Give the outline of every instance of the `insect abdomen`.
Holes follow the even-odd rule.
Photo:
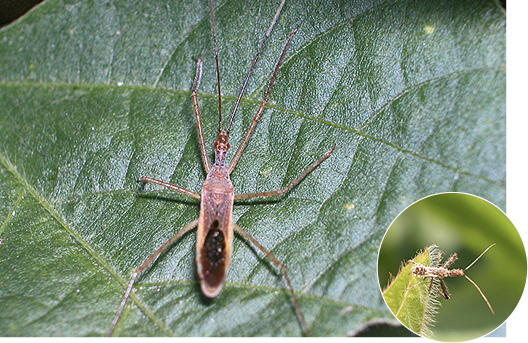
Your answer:
[[[201,254],[202,278],[202,282],[206,284],[205,288],[211,290],[216,290],[220,291],[222,283],[225,278],[226,266],[226,241],[224,233],[218,228],[218,221],[215,220],[212,228],[210,228],[205,238]],[[211,291],[207,291],[203,293],[210,292]]]
[[[201,288],[204,295],[210,298],[214,298],[221,292],[223,283],[230,265],[230,260],[232,248],[233,233],[232,222],[232,210],[234,198],[233,193],[232,186],[225,168],[214,165],[202,189],[200,215],[198,226],[196,252],[196,259],[198,275],[201,281]],[[210,177],[212,173],[220,174],[213,178]]]
[[[418,264],[410,268],[413,275],[421,277],[427,276],[427,268],[424,266],[420,264]]]

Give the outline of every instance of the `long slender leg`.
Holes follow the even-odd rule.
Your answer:
[[[453,253],[443,265],[442,268],[448,269],[457,259],[458,258],[456,253]]]
[[[148,257],[140,267],[134,271],[130,280],[127,287],[122,300],[114,318],[110,329],[106,336],[112,336],[121,316],[123,310],[126,304],[132,290],[134,284],[138,276],[154,262],[161,253],[162,253],[184,234],[193,228],[198,224],[198,218],[186,225],[177,233],[163,245],[154,253]]]
[[[234,198],[236,200],[253,198],[258,197],[269,197],[274,196],[281,195],[287,192],[301,181],[318,166],[329,157],[333,152],[335,148],[335,143],[331,150],[327,151],[322,157],[309,167],[300,175],[293,181],[289,185],[282,189],[278,190],[264,192],[241,194],[235,195]]]
[[[439,252],[435,266],[435,267],[439,268],[438,267],[441,262],[442,258],[442,251],[439,251]],[[428,292],[430,293],[432,289],[434,281],[435,280],[431,277],[430,283],[428,288]],[[441,293],[437,286],[434,287]],[[442,280],[439,281],[442,282]]]
[[[176,185],[171,184],[166,182],[151,178],[146,176],[142,176],[138,181],[139,182],[147,182],[157,184],[168,188],[179,192],[197,199],[200,200],[200,195],[196,193]]]
[[[430,294],[433,284],[433,280],[434,282],[433,278],[431,278],[429,286],[428,291]]]
[[[416,287],[425,281],[428,278],[425,278],[423,279],[417,283],[410,287],[405,290],[405,292],[407,292],[412,289]]]
[[[403,291],[403,298],[397,311],[395,315],[397,317],[402,309],[405,302],[405,300],[409,291],[414,288],[423,283],[428,278],[425,278],[415,284],[413,286],[409,287]],[[415,263],[414,261],[410,260],[409,262]]]
[[[294,29],[289,35],[286,42],[281,55],[277,63],[272,77],[268,86],[268,89],[265,98],[261,103],[253,120],[245,136],[236,153],[228,166],[228,171],[230,175],[238,163],[238,162],[248,143],[257,124],[260,119],[263,112],[268,102],[276,79],[280,68],[285,57],[286,53],[297,30],[298,29]]]
[[[443,251],[439,250],[437,257],[437,261],[435,265],[435,267],[438,267],[440,264],[442,259]]]
[[[297,314],[305,335],[310,336],[310,331],[306,322],[304,314],[302,310],[294,289],[290,279],[285,265],[281,262],[269,251],[257,241],[257,240],[236,224],[234,224],[234,229],[253,244],[260,250],[279,268],[280,268],[291,292]]]
[[[194,112],[196,117],[196,121],[201,152],[202,160],[207,174],[210,170],[210,164],[207,153],[205,143],[201,118],[201,115],[198,100],[197,91],[201,80],[202,74],[202,67],[203,63],[201,59],[198,59],[196,73],[192,88],[191,95],[193,103]]]
[[[440,283],[441,289],[438,288],[438,286],[435,286],[438,292],[447,300],[451,299],[450,298],[449,292],[447,286],[443,280],[444,279],[439,279]]]

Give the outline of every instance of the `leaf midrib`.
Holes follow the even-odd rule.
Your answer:
[[[21,185],[52,217],[74,240],[78,242],[91,258],[109,272],[112,277],[125,288],[127,283],[107,261],[75,230],[55,208],[50,201],[49,201],[39,193],[17,169],[9,160],[6,155],[0,152],[0,164],[14,177],[15,181]],[[139,308],[163,331],[168,335],[172,335],[171,331],[167,328],[159,318],[132,292],[130,296]]]

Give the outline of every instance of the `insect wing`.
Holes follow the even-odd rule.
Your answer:
[[[216,297],[220,292],[230,264],[233,237],[232,218],[233,194],[218,192],[211,192],[205,189],[202,192],[202,198],[199,223],[198,226],[196,252],[196,260],[198,275],[201,281],[201,288],[204,295],[211,298]]]

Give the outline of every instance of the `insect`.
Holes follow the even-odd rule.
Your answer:
[[[430,292],[432,288],[434,279],[438,279],[440,284],[440,288],[435,285],[436,290],[447,300],[451,298],[447,287],[443,280],[446,277],[459,277],[463,276],[474,285],[484,299],[492,314],[494,314],[493,308],[484,294],[474,281],[464,273],[472,266],[490,249],[496,244],[494,243],[486,249],[470,264],[464,269],[448,269],[458,258],[456,253],[452,254],[440,268],[439,265],[441,261],[441,251],[435,267],[427,266],[409,259],[408,262],[414,264],[411,268],[411,273],[417,277],[423,277],[423,279],[406,290],[407,291],[417,286],[429,278],[431,279],[428,291]]]
[[[239,161],[268,102],[277,76],[297,28],[293,30],[289,35],[277,62],[264,99],[261,103],[254,118],[239,147],[228,165],[226,161],[228,151],[230,147],[229,140],[232,123],[251,75],[286,1],[282,0],[263,39],[242,86],[226,129],[223,128],[222,113],[222,100],[219,55],[216,37],[216,27],[212,0],[209,0],[209,9],[211,18],[212,36],[216,66],[218,97],[218,107],[219,119],[218,138],[215,144],[215,159],[213,164],[209,163],[204,138],[197,92],[201,80],[203,62],[197,59],[196,73],[191,92],[201,151],[201,157],[207,176],[200,194],[169,183],[144,176],[138,182],[157,184],[200,200],[200,208],[199,217],[186,225],[155,252],[146,259],[142,265],[133,272],[111,326],[108,335],[112,335],[117,325],[137,278],[166,250],[183,235],[190,230],[197,226],[196,255],[196,264],[202,292],[206,297],[211,298],[218,296],[222,289],[224,279],[229,268],[234,229],[264,253],[270,261],[280,269],[291,293],[297,316],[305,334],[309,336],[309,329],[285,265],[255,239],[233,221],[232,211],[235,200],[276,196],[287,193],[333,153],[335,145],[300,175],[284,188],[272,191],[235,195],[230,176]]]

